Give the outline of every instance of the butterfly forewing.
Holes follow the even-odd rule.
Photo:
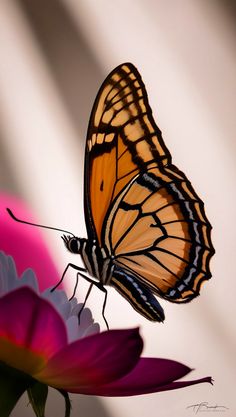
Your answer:
[[[104,82],[99,92],[94,105],[89,125],[87,141],[85,172],[85,213],[88,232],[101,243],[101,234],[104,218],[112,202],[121,190],[142,170],[146,169],[150,165],[164,165],[170,162],[170,155],[162,140],[161,133],[154,121],[147,97],[144,85],[138,72],[132,64],[123,64],[111,73]]]

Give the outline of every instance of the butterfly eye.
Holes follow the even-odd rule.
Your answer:
[[[68,249],[73,253],[79,253],[80,251],[80,242],[78,238],[73,238],[75,237],[71,238],[70,239],[68,243]]]
[[[66,246],[69,251],[76,254],[80,253],[80,242],[79,238],[73,237],[63,236],[62,238]]]

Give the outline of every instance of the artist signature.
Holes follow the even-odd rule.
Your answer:
[[[211,405],[207,402],[202,402],[200,403],[191,405],[187,407],[186,408],[186,409],[190,409],[196,414],[200,412],[224,412],[228,410],[229,408],[225,406],[221,405]]]

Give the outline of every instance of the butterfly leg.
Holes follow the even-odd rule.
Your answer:
[[[69,299],[70,302],[75,296],[79,281],[79,273],[77,273],[76,276],[76,281],[72,295]]]
[[[63,273],[61,278],[57,284],[51,289],[51,293],[52,292],[56,289],[57,289],[60,284],[62,283],[67,271],[68,271],[69,267],[70,267],[78,271],[81,271],[86,272],[86,269],[84,268],[78,267],[77,265],[70,263],[66,266],[66,267]],[[76,289],[78,284],[78,279],[76,283]]]
[[[103,301],[102,316],[103,318],[107,328],[107,330],[109,330],[109,326],[105,316],[105,310],[107,299],[107,294],[108,296],[107,289],[103,287],[102,286],[102,291],[105,292],[104,303]]]
[[[94,285],[103,292],[105,293],[105,295],[102,310],[102,316],[106,325],[106,326],[109,331],[109,326],[105,316],[105,310],[107,299],[107,289],[100,283],[96,281],[94,281],[90,278],[83,274],[84,273],[79,272],[80,277],[81,276],[89,282],[92,284],[90,286],[88,292],[86,296],[84,304],[81,310],[80,311],[84,308],[85,302],[86,302],[89,295],[91,291],[92,287],[92,285]]]
[[[62,283],[67,271],[68,271],[69,267],[70,267],[78,271],[77,275],[76,282],[72,297],[70,299],[74,297],[78,284],[79,279],[79,275],[84,278],[84,279],[90,283],[90,286],[86,295],[86,297],[82,307],[79,313],[78,319],[80,320],[80,316],[85,306],[85,304],[89,296],[92,289],[93,284],[94,285],[106,294],[105,295],[102,311],[102,315],[106,325],[107,329],[109,329],[109,327],[107,321],[105,317],[105,310],[107,299],[107,291],[102,284],[98,282],[93,280],[85,275],[83,272],[86,272],[86,269],[71,263],[69,263],[65,269],[60,280],[51,290],[52,293],[61,283]]]
[[[80,325],[80,320],[83,309],[84,311],[85,305],[90,294],[93,286],[94,284],[95,283],[91,282],[88,290],[84,301],[82,305],[82,307],[79,312],[78,317],[78,321]],[[79,274],[80,273],[76,274],[79,275]]]

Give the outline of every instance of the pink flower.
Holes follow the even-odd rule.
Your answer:
[[[58,282],[59,276],[57,269],[49,253],[49,251],[42,237],[42,232],[39,228],[27,226],[18,223],[11,218],[5,209],[9,206],[17,216],[28,221],[34,221],[32,214],[30,211],[22,201],[16,197],[1,193],[0,198],[0,250],[13,257],[17,268],[18,274],[21,275],[25,269],[32,268],[35,272],[39,281],[39,286],[41,291],[51,285],[55,285]]]
[[[110,396],[129,396],[175,389],[203,382],[212,382],[210,377],[189,381],[177,381],[192,370],[186,366],[173,360],[150,358],[141,358],[143,342],[138,329],[112,330],[99,333],[99,325],[93,321],[90,311],[86,308],[82,311],[80,323],[78,321],[78,314],[82,306],[75,298],[68,300],[64,291],[47,289],[42,292],[39,291],[36,276],[32,269],[27,269],[19,276],[13,259],[1,252],[0,257],[0,401],[1,417],[9,416],[16,402],[23,392],[27,390],[33,407],[37,411],[40,403],[37,395],[40,389],[40,402],[43,396],[45,406],[47,386],[55,387],[65,396],[68,416],[69,408],[68,392],[93,395]],[[29,247],[29,235],[25,239],[23,230],[30,229],[22,224],[20,249],[11,242],[17,242],[18,230],[12,231],[11,240],[7,240],[9,235],[7,229],[11,221],[7,220],[4,235],[7,241],[9,252],[16,253],[17,265],[37,266],[36,258],[30,256],[39,250],[43,267],[44,277],[40,276],[46,283],[52,271],[52,264],[41,239],[33,238]],[[25,256],[29,248],[30,252],[29,263]],[[3,236],[0,245],[7,246]],[[24,259],[21,265],[21,255]]]
[[[160,359],[140,358],[143,345],[138,329],[118,330],[112,330],[99,333],[99,325],[94,323],[88,309],[84,309],[81,319],[81,324],[78,323],[78,314],[82,305],[77,303],[75,298],[69,302],[63,290],[56,290],[52,293],[47,290],[40,294],[37,289],[37,281],[32,270],[25,271],[20,279],[18,279],[12,258],[0,253],[0,360],[6,364],[23,372],[44,384],[69,392],[81,393],[93,395],[115,396],[134,395],[177,388],[200,382],[210,382],[210,378],[188,382],[173,382],[191,372],[189,368],[175,361]]]

